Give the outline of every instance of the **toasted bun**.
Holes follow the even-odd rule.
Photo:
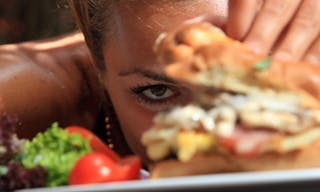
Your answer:
[[[320,108],[320,68],[308,63],[289,63],[274,61],[268,61],[268,65],[257,69],[256,64],[266,59],[266,55],[257,55],[244,44],[233,40],[227,37],[218,29],[207,23],[198,23],[182,27],[173,32],[159,37],[155,49],[161,63],[166,64],[166,71],[169,76],[182,81],[202,87],[212,87],[216,90],[229,90],[238,93],[250,94],[258,91],[263,94],[268,91],[275,92],[288,93],[299,98],[300,103],[303,107],[314,108]],[[271,152],[267,152],[251,158],[241,156],[215,152],[208,154],[197,155],[184,162],[176,160],[166,160],[155,163],[151,170],[152,178],[180,176],[185,175],[193,175],[226,172],[233,172],[288,169],[293,169],[315,167],[320,167],[320,142],[317,138],[316,144],[304,146],[300,150],[281,153]]]
[[[167,65],[166,72],[173,78],[199,85],[214,86],[218,88],[225,88],[227,81],[220,82],[212,84],[213,81],[205,81],[199,76],[204,72],[213,67],[217,67],[217,76],[223,69],[225,78],[226,74],[241,80],[246,83],[256,83],[260,87],[270,87],[280,89],[288,89],[298,94],[302,99],[305,105],[314,108],[320,108],[319,100],[320,98],[320,68],[312,64],[306,63],[285,62],[273,61],[267,69],[261,70],[255,69],[254,64],[266,59],[266,55],[257,55],[244,44],[233,40],[225,36],[222,31],[207,23],[197,23],[182,27],[168,34],[161,35],[156,43],[155,50],[159,58],[160,62]],[[238,92],[244,90],[233,90]]]
[[[319,153],[320,149],[320,141],[317,144],[311,145],[303,150],[284,154],[277,154],[273,153],[265,154],[252,158],[248,158],[236,156],[225,156],[221,154],[215,154],[204,156],[198,156],[187,162],[181,162],[177,160],[168,160],[157,163],[151,168],[152,178],[159,178],[181,176],[187,176],[194,175],[215,173],[232,172],[253,171],[274,170],[297,169],[317,167],[320,167],[320,157]]]

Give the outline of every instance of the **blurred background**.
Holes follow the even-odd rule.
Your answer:
[[[46,38],[63,34],[73,31],[76,29],[75,23],[67,6],[66,0],[0,0],[0,44],[13,43]]]

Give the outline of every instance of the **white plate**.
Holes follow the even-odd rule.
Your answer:
[[[304,192],[320,192],[320,169],[305,169],[303,170],[277,171],[242,173],[235,173],[208,175],[184,177],[173,178],[153,180],[145,180],[126,182],[78,186],[71,186],[52,188],[46,188],[27,190],[21,190],[21,192],[37,192],[41,191],[56,192],[77,192],[81,191],[100,192],[131,192],[135,191],[140,192],[149,192],[194,191],[198,192],[203,191],[244,191],[246,192],[251,191],[293,192],[299,191]]]

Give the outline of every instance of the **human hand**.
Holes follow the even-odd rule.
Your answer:
[[[229,16],[226,28],[227,34],[233,38],[242,41],[255,50],[256,52],[266,54],[271,53],[274,58],[281,60],[291,60],[295,61],[300,60],[304,60],[311,63],[320,64],[320,0],[234,0],[229,0]]]

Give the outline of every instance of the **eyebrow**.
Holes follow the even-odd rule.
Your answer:
[[[126,71],[119,72],[118,75],[123,77],[126,76],[134,75],[138,75],[157,81],[161,81],[174,84],[177,84],[177,81],[169,77],[162,73],[157,73],[149,70],[137,68],[133,68]]]

